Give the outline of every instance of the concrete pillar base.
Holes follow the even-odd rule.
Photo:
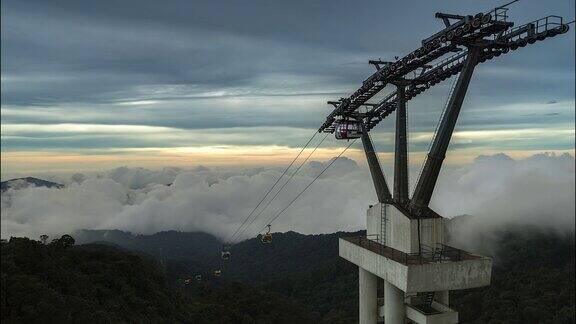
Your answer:
[[[387,324],[404,324],[406,316],[406,307],[404,301],[405,296],[404,292],[388,282],[389,281],[385,281],[384,284],[385,304],[384,308],[385,322]]]
[[[377,298],[377,276],[359,267],[359,324],[376,324],[378,319]]]
[[[447,290],[443,291],[439,291],[435,292],[434,300],[443,304],[447,306],[449,306],[449,291]]]

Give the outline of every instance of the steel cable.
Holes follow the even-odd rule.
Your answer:
[[[276,214],[272,219],[268,221],[266,226],[263,228],[265,229],[267,225],[271,224],[283,214],[301,195],[326,171],[329,167],[333,165],[335,161],[339,159],[356,141],[356,139],[354,139],[349,145],[340,152],[338,156],[331,161],[309,184],[285,207]],[[262,230],[258,231],[261,232]]]
[[[247,231],[250,227],[263,213],[271,203],[280,193],[287,185],[300,170],[309,159],[315,152],[324,141],[329,134],[327,133],[322,139],[315,147],[311,152],[300,164],[294,173],[292,173],[288,179],[279,189],[276,193],[266,204],[254,218],[250,222],[239,235]]]
[[[242,227],[246,224],[249,219],[268,196],[294,163],[311,142],[315,137],[319,133],[315,131],[313,135],[299,152],[289,165],[286,167],[281,175],[270,188],[250,213],[243,221],[233,234],[229,237],[223,242],[229,242],[235,237]]]

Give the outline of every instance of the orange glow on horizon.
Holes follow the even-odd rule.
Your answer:
[[[165,149],[130,149],[114,151],[57,152],[51,151],[34,151],[2,152],[0,159],[2,166],[2,174],[32,172],[71,172],[109,169],[122,166],[156,168],[172,166],[177,167],[193,167],[198,165],[228,167],[249,167],[283,165],[289,164],[301,149],[277,146],[221,146],[207,147],[184,147]],[[460,165],[472,162],[479,155],[493,155],[503,151],[494,150],[459,150],[450,153],[447,158],[447,165]],[[522,159],[538,153],[550,152],[558,154],[568,153],[574,155],[574,150],[564,150],[528,151],[516,150],[502,152],[516,159]],[[312,155],[311,160],[318,161],[326,161],[338,155],[343,148],[320,148]],[[360,148],[351,148],[343,155],[356,161],[365,166],[364,155]],[[424,152],[410,153],[410,164],[421,165],[425,156]],[[387,165],[393,163],[393,152],[384,152],[379,154],[381,163]],[[299,161],[303,160],[313,149],[306,149],[300,157]]]

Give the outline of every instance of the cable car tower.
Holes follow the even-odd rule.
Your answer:
[[[377,323],[383,319],[386,324],[407,323],[458,323],[458,313],[449,307],[449,291],[490,285],[492,259],[445,245],[444,218],[428,207],[475,67],[501,55],[567,32],[570,26],[560,16],[549,16],[518,26],[508,20],[507,7],[512,2],[487,12],[470,15],[436,13],[435,17],[441,19],[444,24],[443,30],[423,40],[421,46],[402,58],[392,62],[377,60],[368,61],[377,70],[349,97],[327,102],[335,107],[318,132],[334,133],[337,139],[361,138],[379,202],[367,210],[367,236],[342,238],[339,241],[339,256],[359,266],[359,323]],[[431,87],[454,75],[459,75],[450,92],[448,101],[442,114],[420,176],[410,198],[408,190],[407,102]],[[391,193],[368,132],[395,110],[396,116],[394,174],[393,192]],[[395,91],[374,102],[368,102],[387,86],[395,87]],[[377,296],[377,278],[384,280],[384,297]]]

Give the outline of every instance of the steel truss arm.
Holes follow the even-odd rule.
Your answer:
[[[408,160],[407,137],[407,119],[405,89],[405,85],[397,85],[397,99],[395,141],[395,152],[394,175],[394,197],[396,201],[402,204],[406,204],[409,198],[408,193]]]
[[[457,121],[461,107],[465,97],[474,69],[480,58],[482,49],[478,47],[473,47],[468,50],[468,55],[451,97],[444,113],[431,149],[428,155],[421,175],[417,182],[415,191],[411,201],[411,207],[417,210],[427,207],[431,199],[436,182]]]
[[[392,199],[384,174],[373,146],[372,142],[368,133],[362,125],[362,141],[364,149],[368,163],[370,171],[376,191],[379,203],[390,203]]]

